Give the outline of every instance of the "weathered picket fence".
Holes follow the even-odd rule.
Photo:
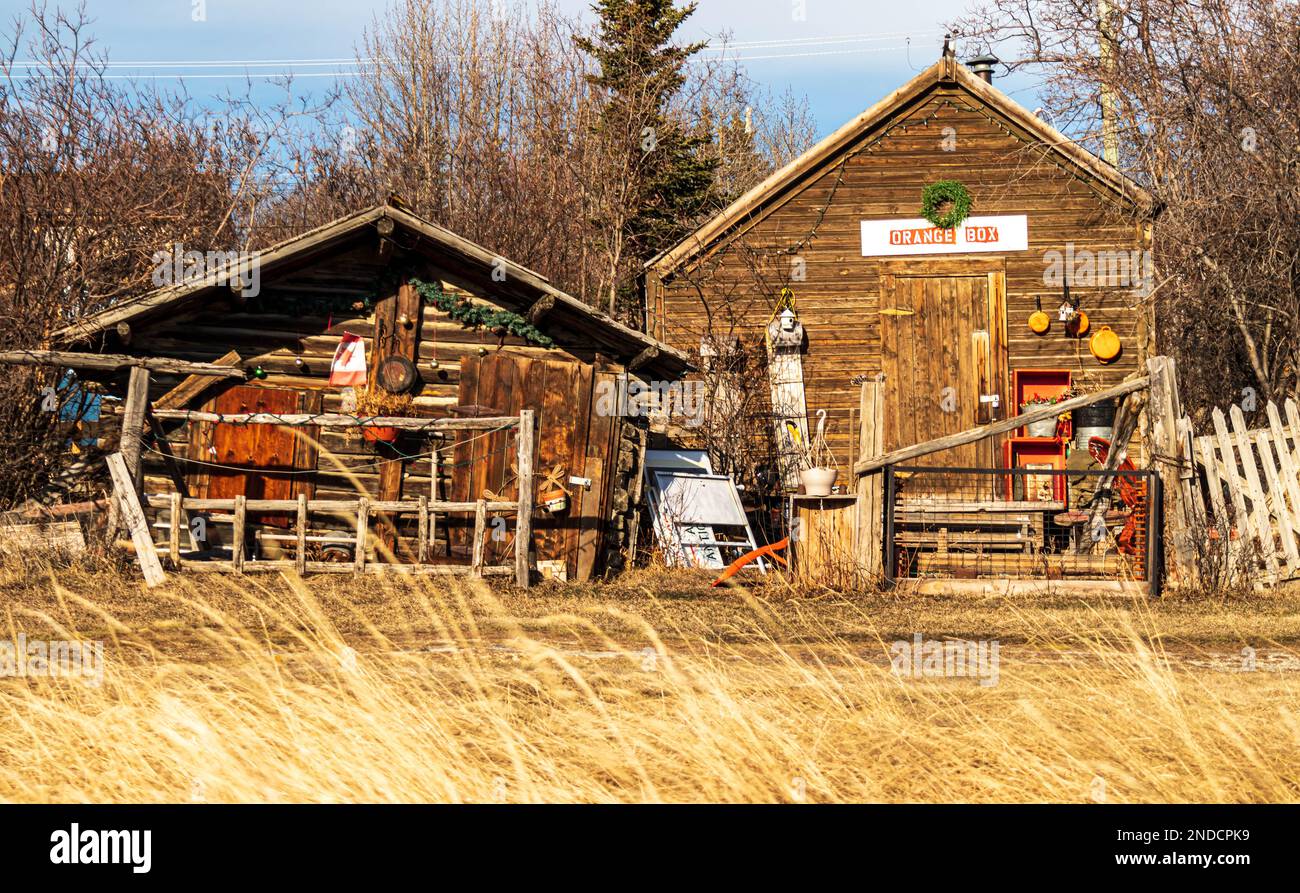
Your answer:
[[[1196,512],[1221,522],[1208,530],[1213,536],[1226,529],[1231,550],[1258,553],[1247,560],[1260,562],[1260,577],[1273,582],[1300,577],[1300,410],[1293,398],[1284,402],[1285,415],[1271,400],[1265,408],[1269,426],[1248,431],[1242,409],[1234,405],[1226,415],[1217,407],[1212,414],[1214,433],[1194,437],[1194,460],[1202,470],[1208,507],[1196,488]]]

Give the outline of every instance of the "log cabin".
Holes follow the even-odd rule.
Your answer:
[[[734,398],[735,405],[758,405],[750,426],[772,449],[755,451],[780,467],[742,469],[742,477],[797,488],[798,440],[807,443],[811,415],[824,409],[829,422],[827,438],[844,481],[860,450],[857,414],[862,381],[883,380],[883,450],[892,450],[1015,416],[1032,397],[1108,388],[1141,368],[1155,348],[1149,289],[1152,223],[1159,209],[1145,189],[994,87],[988,58],[968,69],[946,51],[940,60],[780,169],[645,267],[646,331],[696,358],[706,375],[721,353],[735,352],[750,373],[729,384],[722,373],[714,388],[752,386],[766,390],[759,401]],[[1035,458],[1026,434],[985,440],[924,458],[925,465],[992,467]],[[970,200],[969,214],[955,226],[939,227],[921,212],[925,188],[954,180]],[[1050,451],[1064,456],[1067,429],[1061,428]],[[1141,456],[1140,436],[1130,454]]]
[[[136,455],[147,517],[164,554],[178,494],[185,500],[345,500],[463,502],[496,507],[517,500],[523,455],[515,453],[514,432],[474,424],[531,410],[535,423],[531,561],[571,581],[618,569],[631,535],[646,433],[642,421],[600,410],[599,393],[628,377],[675,381],[693,368],[686,355],[601,313],[550,284],[543,277],[410,212],[392,198],[245,258],[223,257],[215,266],[180,250],[157,258],[167,284],[57,331],[52,346],[139,360],[131,377],[147,383],[148,400],[123,428],[122,453]],[[312,520],[310,537],[295,536],[292,511],[249,511],[232,529],[228,512],[205,515],[203,541],[186,543],[186,565],[235,554],[274,559],[331,563],[360,567],[361,561],[503,568],[514,537],[513,520],[454,513],[417,532],[413,515],[377,515],[353,537],[354,515]],[[364,370],[350,386],[333,374],[343,341],[364,347]],[[391,432],[333,424],[344,417],[391,416],[417,420]],[[171,373],[169,362],[233,367],[231,376]],[[471,555],[470,522],[489,531],[481,547],[487,555]],[[294,421],[293,425],[243,423],[257,413]],[[432,421],[460,419],[459,428],[435,428]],[[129,430],[143,430],[139,445],[132,445]]]

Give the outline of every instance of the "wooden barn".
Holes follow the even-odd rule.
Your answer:
[[[750,438],[717,438],[717,426],[703,426],[703,444],[742,478],[757,516],[790,531],[798,566],[813,579],[904,578],[1077,578],[1158,587],[1158,531],[1150,499],[1156,488],[1137,418],[1177,419],[1174,403],[1141,417],[1134,392],[1168,376],[1155,357],[1150,251],[1155,202],[1139,185],[991,85],[996,58],[982,57],[962,66],[947,48],[939,61],[760,183],[645,268],[646,331],[694,357],[717,406],[746,407]],[[675,432],[683,444],[702,438],[684,427]]]
[[[693,367],[685,354],[613,320],[548,283],[540,276],[417,216],[392,199],[276,245],[253,258],[228,258],[195,272],[203,257],[176,250],[174,281],[56,333],[52,346],[70,352],[49,360],[82,366],[123,369],[103,379],[108,391],[124,395],[121,450],[128,476],[134,477],[158,550],[184,568],[347,570],[394,568],[512,574],[526,581],[529,566],[573,580],[617,568],[632,532],[646,432],[636,420],[605,411],[600,395],[634,376],[676,381]],[[532,543],[517,549],[517,529]],[[172,258],[159,258],[166,276]]]
[[[883,376],[884,450],[897,449],[1014,416],[1034,397],[1099,391],[1134,373],[1155,350],[1147,292],[1153,202],[1140,186],[992,86],[990,59],[968,67],[949,54],[772,175],[646,267],[647,332],[697,358],[706,371],[722,351],[735,350],[769,373],[748,378],[769,392],[752,428],[773,438],[787,492],[799,484],[789,461],[791,424],[806,443],[814,413],[827,411],[827,438],[846,484],[858,445],[860,384]],[[992,467],[1034,461],[1063,461],[1068,433],[1057,430],[1057,447],[1035,446],[1028,436],[991,438],[925,458],[932,465]],[[969,214],[956,227],[938,228],[920,212],[926,187],[956,181],[970,200]]]

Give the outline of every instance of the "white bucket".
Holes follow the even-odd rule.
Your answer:
[[[1057,416],[1053,416],[1046,419],[1035,422],[1029,423],[1025,426],[1026,430],[1026,435],[1032,437],[1051,437],[1055,435],[1057,420]],[[1030,411],[1042,408],[1044,404],[1027,404],[1024,411]]]

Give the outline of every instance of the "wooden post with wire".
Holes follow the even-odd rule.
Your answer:
[[[232,567],[235,573],[239,574],[243,572],[245,556],[246,522],[246,496],[237,494],[234,498],[234,519],[231,548],[232,558]]]
[[[169,521],[169,555],[173,568],[177,570],[180,566],[180,530],[182,514],[182,503],[183,495],[179,492],[173,492],[170,496]]]
[[[518,431],[518,507],[515,536],[515,570],[516,584],[522,588],[528,588],[530,584],[530,554],[532,542],[532,512],[534,497],[534,477],[533,462],[535,435],[535,411],[525,409],[520,412]]]
[[[435,445],[430,456],[430,501],[436,504],[440,499],[440,484],[439,479],[441,464],[439,449]],[[429,520],[427,560],[431,560],[436,549],[437,514],[432,514]]]
[[[300,575],[305,573],[307,557],[306,553],[307,521],[308,512],[307,497],[305,493],[299,492],[298,497],[298,505],[296,515],[296,544],[295,569]]]
[[[369,499],[363,495],[358,501],[355,538],[354,567],[355,571],[360,572],[364,571],[366,559],[366,546],[369,515]]]
[[[424,564],[428,560],[429,544],[429,525],[430,519],[429,506],[429,498],[421,494],[418,498],[419,507],[418,516],[418,541],[416,553],[416,564]]]
[[[1182,415],[1177,386],[1175,361],[1171,357],[1160,356],[1147,359],[1147,367],[1150,383],[1147,411],[1149,449],[1162,479],[1165,504],[1163,513],[1170,547],[1166,553],[1172,560],[1167,561],[1172,578],[1183,583],[1191,583],[1195,577],[1195,564],[1192,531],[1191,489],[1182,476],[1184,457],[1183,443],[1178,433],[1178,421]],[[1247,473],[1254,472],[1253,464],[1246,463]]]
[[[486,499],[481,498],[476,502],[472,549],[471,575],[480,578],[483,574],[487,505]]]
[[[859,568],[875,578],[883,574],[883,472],[877,471],[857,477],[857,529],[855,547]],[[873,458],[884,452],[884,394],[883,381],[878,377],[862,384],[860,397],[859,432],[856,461]]]
[[[148,405],[148,392],[150,375],[148,369],[136,366],[130,369],[127,395],[125,400],[121,435],[121,452],[129,474],[138,494],[141,482],[143,429],[146,423],[146,412]]]

